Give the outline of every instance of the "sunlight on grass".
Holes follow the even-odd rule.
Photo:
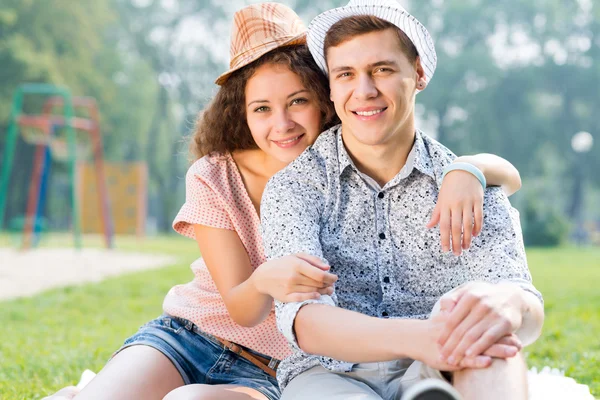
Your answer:
[[[1,399],[38,399],[64,386],[76,383],[82,371],[87,368],[98,371],[125,339],[136,331],[139,326],[160,314],[162,301],[166,293],[173,285],[190,281],[192,277],[189,265],[199,254],[194,241],[173,235],[140,241],[132,237],[117,237],[117,248],[123,250],[174,254],[178,259],[176,264],[166,268],[127,275],[97,283],[49,291],[35,297],[4,302],[0,308],[0,378]],[[540,368],[547,365],[558,368],[581,383],[589,385],[595,395],[600,396],[600,343],[597,338],[600,331],[600,293],[598,286],[600,279],[600,249],[565,248],[561,249],[528,249],[528,258],[536,287],[545,295],[546,321],[542,338],[538,342],[527,349],[529,364]],[[43,242],[42,246],[72,246],[71,237],[64,235],[53,235]],[[86,246],[97,247],[102,246],[101,237],[85,237]],[[0,237],[0,246],[5,245],[7,238]]]

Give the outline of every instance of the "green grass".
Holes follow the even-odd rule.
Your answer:
[[[191,278],[189,263],[198,255],[195,243],[188,239],[172,236],[140,241],[131,238],[118,238],[119,249],[175,254],[179,260],[175,265],[163,269],[132,274],[98,283],[49,291],[32,298],[20,299],[0,303],[0,399],[38,399],[64,386],[75,383],[84,369],[100,370],[112,353],[141,325],[160,313],[163,297],[174,284],[188,282]],[[541,367],[547,365],[564,370],[566,374],[591,387],[593,395],[600,396],[600,342],[597,337],[600,330],[600,291],[597,286],[600,282],[600,249],[583,249],[568,248],[550,250],[528,249],[528,257],[536,286],[543,292],[546,304],[546,321],[542,338],[527,350],[530,366]],[[58,236],[47,242],[49,246],[71,244],[70,237]],[[86,246],[101,246],[99,238],[86,238]]]
[[[528,258],[535,285],[544,295],[546,317],[542,337],[533,345],[527,348],[529,365],[540,367],[547,365],[565,371],[566,375],[575,378],[578,382],[587,384],[596,398],[600,395],[600,248],[570,248],[545,250],[535,249],[528,250]]]

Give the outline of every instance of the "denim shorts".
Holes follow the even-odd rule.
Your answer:
[[[125,348],[136,345],[144,345],[149,346],[161,352],[172,362],[179,372],[185,384],[204,384],[213,385],[226,384],[237,385],[252,388],[263,394],[270,400],[278,400],[281,394],[276,380],[249,361],[226,348],[212,336],[199,330],[193,323],[187,320],[167,315],[162,316],[142,326],[137,333],[126,340],[123,345],[113,356]],[[251,353],[269,359],[269,356],[244,348]]]

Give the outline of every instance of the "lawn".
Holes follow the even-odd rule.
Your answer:
[[[189,264],[198,254],[194,241],[172,236],[138,242],[134,239],[118,238],[119,249],[176,254],[179,258],[177,264],[163,269],[133,274],[112,279],[99,283],[50,291],[32,298],[1,302],[0,316],[0,399],[38,399],[66,385],[76,383],[82,371],[87,368],[98,371],[121,343],[141,325],[161,312],[162,299],[170,287],[191,280]],[[600,396],[600,306],[600,291],[597,286],[600,282],[600,249],[565,248],[548,250],[528,249],[528,258],[536,286],[544,293],[546,305],[546,321],[543,337],[534,345],[526,349],[530,365],[540,367],[547,365],[564,370],[566,374],[590,386],[595,396]],[[49,243],[54,246],[65,242],[65,237]],[[101,242],[95,239],[88,245],[97,246]]]

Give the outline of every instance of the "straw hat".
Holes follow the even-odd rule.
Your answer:
[[[404,32],[416,47],[428,81],[431,81],[436,68],[437,57],[433,41],[427,29],[414,17],[403,8],[397,0],[351,0],[346,6],[326,11],[314,18],[308,28],[308,36],[307,41],[309,49],[316,62],[323,71],[328,74],[324,51],[324,45],[325,37],[332,25],[345,18],[360,15],[371,15],[392,23]]]
[[[302,21],[294,11],[285,5],[278,3],[267,2],[247,6],[235,13],[231,36],[230,59],[230,69],[218,77],[215,83],[221,85],[227,80],[231,73],[251,63],[270,51],[282,46],[306,43],[306,29]]]

